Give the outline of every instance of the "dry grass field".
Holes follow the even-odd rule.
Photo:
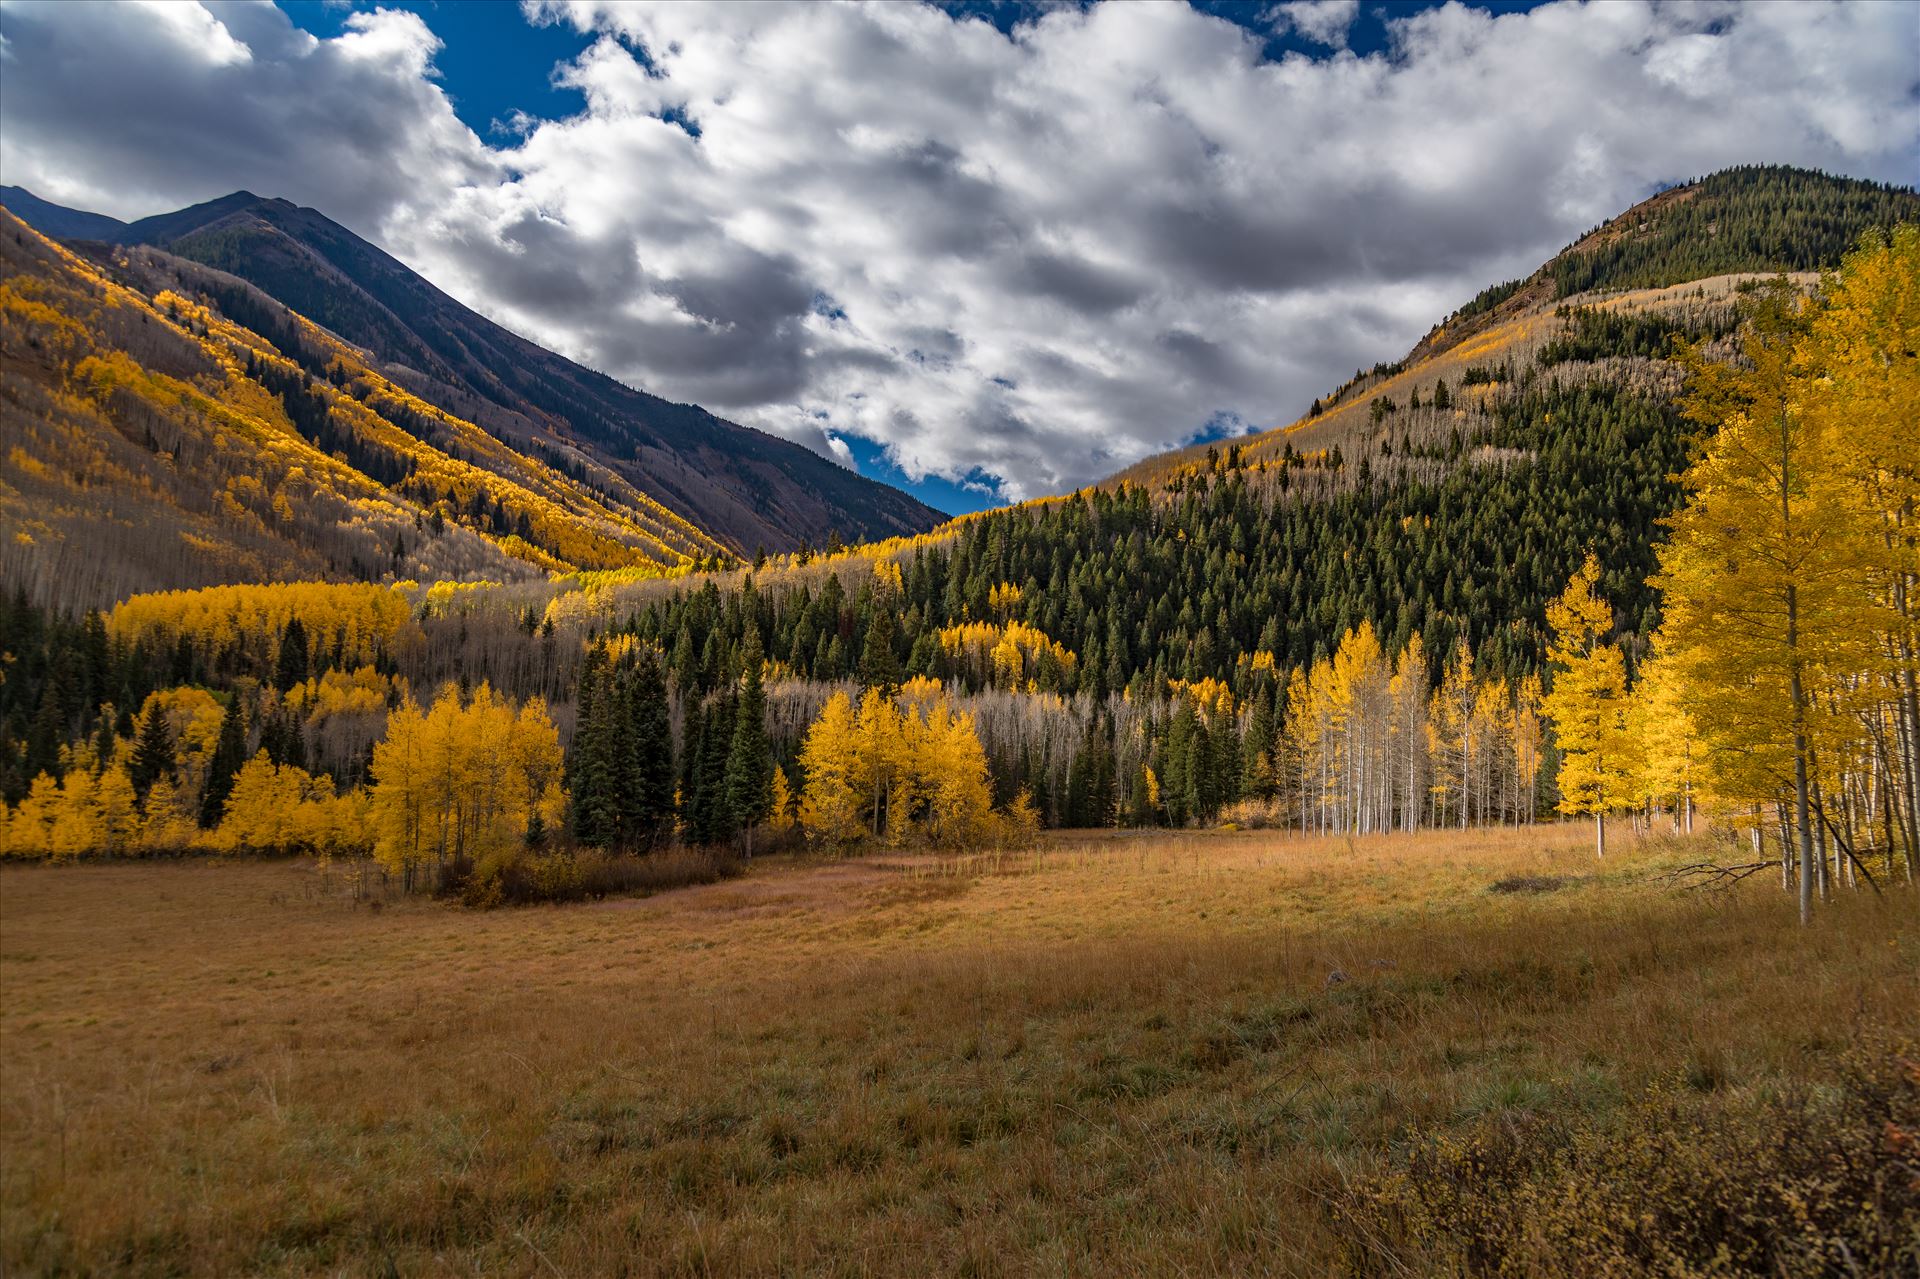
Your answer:
[[[426,902],[356,903],[309,863],[177,863],[0,869],[0,1268],[8,1274],[1323,1274],[1568,1269],[1716,1271],[1659,1249],[1686,1232],[1640,1201],[1677,1175],[1727,1213],[1780,1213],[1774,1271],[1845,1273],[1830,1238],[1886,1245],[1859,1273],[1915,1247],[1912,1046],[1920,1013],[1920,918],[1911,892],[1847,894],[1803,934],[1775,880],[1720,894],[1676,891],[1656,873],[1708,846],[1630,845],[1598,865],[1580,826],[1345,841],[1246,832],[1052,838],[1037,852],[968,858],[762,859],[745,878],[632,901],[475,913]],[[1757,1262],[1726,1221],[1722,1273]],[[1770,1200],[1802,1153],[1817,1167]]]

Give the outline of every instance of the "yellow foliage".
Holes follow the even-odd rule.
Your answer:
[[[844,692],[831,697],[804,739],[800,759],[805,779],[798,820],[810,838],[826,845],[843,845],[871,836],[899,844],[917,836],[947,847],[982,843],[997,834],[986,758],[971,716],[953,714],[945,699],[923,684],[913,700],[887,698],[877,690],[868,690],[857,712]]]
[[[1023,691],[1030,683],[1049,689],[1071,681],[1077,669],[1078,656],[1036,628],[1014,620],[1006,623],[968,622],[941,628],[936,637],[946,661],[978,686]]]
[[[542,701],[535,697],[516,710],[482,683],[464,704],[455,686],[445,685],[425,714],[410,696],[389,717],[385,738],[374,748],[371,805],[374,855],[384,868],[404,876],[410,887],[421,869],[443,870],[449,861],[468,860],[485,869],[521,848],[536,818],[546,826],[558,825],[564,815],[565,795],[560,785],[562,758],[557,732]]]
[[[1230,688],[1225,682],[1211,677],[1192,682],[1180,679],[1168,679],[1169,694],[1176,699],[1184,697],[1190,700],[1196,709],[1208,714],[1230,715],[1234,713],[1235,701]]]
[[[420,636],[405,594],[381,585],[295,582],[257,585],[235,585],[137,595],[117,606],[108,618],[109,632],[119,641],[169,648],[183,638],[203,650],[215,650],[235,641],[272,661],[288,622],[298,616],[314,646],[339,644],[344,662],[369,663],[382,651],[391,654]]]
[[[370,842],[360,795],[338,796],[329,777],[315,778],[296,766],[274,766],[263,750],[243,766],[236,777],[223,820],[212,842],[221,852],[302,851],[350,853],[364,851]]]
[[[1590,553],[1561,596],[1548,607],[1547,618],[1552,634],[1547,653],[1554,672],[1552,686],[1542,704],[1542,712],[1553,725],[1562,756],[1559,778],[1560,811],[1569,814],[1592,814],[1598,823],[1629,796],[1628,774],[1624,766],[1626,698],[1624,656],[1618,646],[1603,642],[1613,625],[1611,608],[1597,593],[1600,571],[1597,559]]]

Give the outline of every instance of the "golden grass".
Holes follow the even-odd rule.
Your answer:
[[[1701,850],[1656,844],[1594,863],[1583,826],[1324,841],[1255,832],[1051,838],[1037,854],[759,861],[746,878],[641,900],[475,914],[426,902],[354,905],[305,863],[141,864],[0,869],[0,1260],[6,1273],[964,1274],[1329,1273],[1351,1254],[1332,1201],[1404,1154],[1408,1136],[1532,1113],[1599,1112],[1690,1072],[1732,1097],[1815,1078],[1862,1027],[1914,1031],[1919,935],[1911,892],[1885,904],[1850,894],[1802,933],[1776,881],[1718,895],[1674,892],[1652,873]],[[1556,892],[1490,893],[1493,881],[1515,875],[1574,877]]]

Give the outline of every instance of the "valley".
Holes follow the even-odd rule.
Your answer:
[[[1402,358],[1359,369],[1291,421],[1141,459],[1097,485],[952,519],[804,449],[608,380],[491,324],[317,211],[245,193],[129,225],[8,191],[0,241],[0,1269],[27,1274],[1894,1274],[1912,1266],[1920,1187],[1914,892],[1920,855],[1918,195],[1786,166],[1746,166],[1663,191],[1448,315]]]

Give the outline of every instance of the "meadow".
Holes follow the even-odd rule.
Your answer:
[[[1029,853],[760,858],[744,877],[637,899],[483,912],[363,892],[311,861],[173,861],[0,868],[0,1268],[9,1274],[1263,1274],[1895,1272],[1919,1261],[1920,923],[1912,889],[1844,894],[1805,931],[1773,875],[1717,892],[1676,887],[1672,868],[1730,851],[1708,839],[1627,842],[1596,863],[1586,824],[1346,840],[1251,831],[1050,836]]]

